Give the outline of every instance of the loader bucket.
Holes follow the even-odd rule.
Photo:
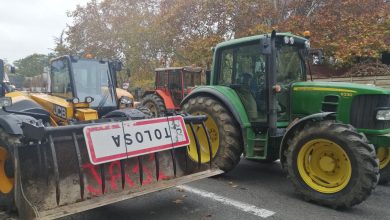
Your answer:
[[[53,219],[131,198],[222,173],[218,168],[213,167],[211,163],[202,164],[190,159],[187,155],[187,147],[172,148],[162,151],[112,161],[95,165],[91,163],[83,131],[88,126],[103,125],[115,122],[123,122],[125,119],[111,119],[110,123],[105,118],[94,122],[56,127],[45,127],[27,123],[22,124],[24,135],[29,141],[15,150],[16,166],[15,201],[20,219]],[[206,116],[184,116],[185,123],[191,127],[194,124],[201,124],[206,120]],[[167,120],[168,126],[172,126],[169,121]]]

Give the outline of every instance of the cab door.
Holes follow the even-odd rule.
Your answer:
[[[259,48],[260,48],[259,43],[255,43],[242,45],[231,48],[223,49],[220,53],[220,62],[219,67],[221,72],[219,76],[218,83],[220,85],[225,85],[234,89],[240,98],[246,110],[248,117],[252,124],[254,124],[267,127],[267,110],[266,75],[265,64],[266,60],[265,56],[260,53]]]
[[[174,104],[176,106],[180,106],[180,103],[183,98],[183,90],[182,71],[180,70],[175,70],[177,69],[173,70],[169,73],[169,79],[168,88]]]

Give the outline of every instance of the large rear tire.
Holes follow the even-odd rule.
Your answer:
[[[239,126],[230,113],[220,102],[210,97],[199,96],[189,99],[183,106],[183,111],[193,115],[204,114],[209,117],[205,123],[211,138],[212,152],[212,163],[225,172],[232,170],[239,162],[243,149],[242,139],[240,133]],[[200,125],[195,125],[195,131],[199,139],[200,144],[201,162],[206,163],[210,161],[210,152],[208,147],[207,138],[204,131]],[[198,154],[196,148],[195,142],[190,131],[191,144],[188,149],[188,154],[191,159],[196,162],[198,161]]]
[[[150,95],[146,95],[142,100],[142,105],[148,108],[154,117],[160,117],[165,115],[166,111],[166,108],[163,99],[159,96],[155,94],[148,94]]]
[[[380,162],[380,177],[379,184],[386,184],[390,182],[390,148],[388,147],[386,148],[382,147],[377,149],[377,156]]]
[[[18,136],[8,134],[0,127],[0,210],[4,211],[8,211],[8,212],[16,210],[14,199],[14,163],[13,149],[20,145],[20,141]]]
[[[285,153],[287,161],[287,169],[289,177],[298,192],[307,200],[335,208],[345,208],[353,206],[362,202],[369,196],[377,184],[379,179],[379,163],[376,157],[374,147],[368,143],[365,136],[356,132],[352,126],[337,123],[330,121],[323,121],[315,123],[308,123],[302,130],[296,131],[295,135],[288,143],[289,147]]]

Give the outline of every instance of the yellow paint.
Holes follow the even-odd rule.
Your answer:
[[[31,101],[31,98],[30,98],[26,95],[22,93],[18,93],[20,94],[13,94],[10,96],[7,97],[11,97],[12,101],[12,103],[16,103],[20,101],[30,99]]]
[[[293,91],[320,91],[335,92],[352,93],[356,93],[356,91],[347,89],[334,88],[318,87],[294,87]]]
[[[117,100],[121,99],[119,98],[123,96],[130,98],[128,99],[130,99],[134,101],[134,96],[132,94],[125,90],[124,89],[116,88]]]
[[[380,163],[380,169],[382,169],[389,165],[390,163],[390,148],[381,147],[377,149],[377,158],[379,159]]]
[[[58,125],[54,118],[50,116],[50,122],[52,126],[57,127]]]
[[[7,177],[5,171],[5,162],[8,158],[9,156],[8,152],[4,147],[0,146],[0,192],[3,193],[8,193],[13,189],[14,183],[14,179],[12,178]]]
[[[67,124],[67,120],[73,118],[73,103],[68,102],[64,99],[59,97],[53,96],[46,94],[31,94],[30,97],[49,112],[51,116],[57,123],[58,124]],[[60,106],[66,109],[66,118],[59,117],[54,114],[54,109],[55,105]]]
[[[16,91],[8,93],[4,96],[8,97],[12,97],[10,98],[21,96],[27,96],[27,94],[19,91]]]
[[[192,115],[197,115],[199,114],[208,116],[208,118],[205,122],[206,127],[210,135],[211,142],[212,148],[211,146],[212,152],[212,159],[215,156],[219,148],[219,129],[216,123],[213,118],[209,115],[203,112],[196,112]],[[201,163],[206,163],[210,161],[210,153],[206,134],[202,126],[203,125],[194,125],[194,129],[199,141],[201,158]],[[190,140],[190,144],[187,150],[189,157],[193,160],[197,162],[198,160],[198,154],[194,137],[194,134],[192,133],[189,125],[186,125],[189,134]]]
[[[94,120],[98,119],[98,114],[96,110],[90,109],[76,109],[76,113],[75,115],[77,120],[81,121]]]
[[[338,192],[344,189],[348,184],[352,175],[352,166],[348,156],[344,150],[339,145],[332,141],[325,139],[314,139],[304,144],[298,153],[297,164],[299,173],[304,182],[311,188],[319,192],[329,194]]]
[[[74,108],[89,108],[89,103],[83,102],[79,102],[81,103],[73,104]]]
[[[351,93],[347,93],[344,92],[340,93],[341,96],[346,97],[351,97],[354,95]]]

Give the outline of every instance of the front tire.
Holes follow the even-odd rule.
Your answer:
[[[148,108],[154,117],[160,117],[165,115],[166,111],[166,108],[163,99],[159,96],[155,94],[148,94],[150,95],[146,95],[142,100],[142,105]]]
[[[379,160],[380,170],[380,177],[379,184],[386,184],[390,182],[390,148],[388,147],[386,148],[382,147],[377,149],[377,156]]]
[[[14,199],[14,173],[15,175],[14,168],[14,161],[13,149],[19,145],[20,145],[20,141],[18,136],[8,134],[0,127],[0,210],[9,212],[16,210]]]
[[[323,121],[315,123],[309,123],[301,130],[297,131],[292,139],[288,141],[289,147],[285,153],[287,161],[287,169],[289,178],[298,192],[307,200],[335,208],[345,208],[353,206],[362,202],[369,196],[377,184],[379,179],[379,164],[376,158],[374,147],[368,143],[364,135],[359,134],[352,126],[337,123],[330,121]]]
[[[230,113],[220,102],[210,97],[199,96],[190,99],[183,106],[183,111],[195,115],[207,115],[208,119],[205,123],[210,134],[212,149],[212,162],[220,169],[226,172],[230,171],[239,163],[241,155],[243,151],[243,146],[239,128],[239,126]],[[201,125],[195,125],[195,131],[197,134],[201,146],[200,150],[201,156],[201,163],[206,163],[210,161],[210,152],[208,147],[207,138],[204,131],[201,127]],[[198,160],[198,156],[194,139],[190,131],[191,143],[187,151],[190,158],[197,163]]]

